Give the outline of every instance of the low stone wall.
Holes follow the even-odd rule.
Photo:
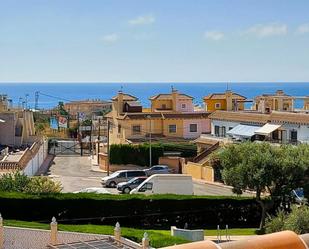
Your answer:
[[[187,240],[194,241],[203,241],[204,239],[204,231],[201,229],[194,230],[184,229],[180,229],[174,226],[172,226],[171,229],[171,236],[180,237]]]

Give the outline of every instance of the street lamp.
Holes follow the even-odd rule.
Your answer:
[[[152,140],[151,142],[152,138],[152,129],[151,116],[149,115],[146,117],[148,118],[150,122],[150,126],[149,139],[149,167],[153,166],[152,165],[152,149],[151,144]]]

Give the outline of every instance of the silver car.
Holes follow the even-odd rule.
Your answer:
[[[167,174],[171,173],[171,172],[168,167],[167,165],[155,165],[151,167],[151,168],[143,170],[146,172],[147,176],[150,176],[154,174]]]
[[[126,182],[132,179],[133,178],[142,176],[146,176],[146,172],[142,170],[121,170],[115,172],[109,176],[106,176],[101,179],[102,185],[106,187],[112,187],[112,188],[116,187],[118,183],[125,182]]]

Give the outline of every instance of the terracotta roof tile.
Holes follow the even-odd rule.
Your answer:
[[[172,94],[157,94],[159,95],[155,95],[149,98],[151,100],[159,99],[160,100],[172,99]],[[178,98],[183,99],[192,99],[194,98],[186,94],[183,94],[179,93],[178,96]]]
[[[215,111],[208,117],[211,119],[218,120],[222,120],[239,122],[243,122],[260,123],[264,124],[268,122],[270,116],[269,114],[265,114],[249,112],[242,112],[222,111]]]
[[[225,93],[212,93],[214,94],[210,94],[204,97],[204,100],[213,99],[226,99],[226,97]],[[245,100],[246,98],[246,97],[236,93],[233,93],[232,98],[234,99]]]

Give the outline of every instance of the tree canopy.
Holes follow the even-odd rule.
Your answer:
[[[221,171],[223,180],[226,184],[233,186],[234,192],[240,194],[246,190],[252,190],[256,192],[256,200],[261,203],[262,211],[261,229],[264,225],[265,215],[265,203],[261,200],[262,193],[266,193],[272,201],[277,201],[284,202],[293,189],[301,186],[309,167],[309,145],[303,145],[296,146],[288,145],[277,146],[267,143],[254,143],[249,142],[245,143],[228,145],[216,155],[222,169]]]

